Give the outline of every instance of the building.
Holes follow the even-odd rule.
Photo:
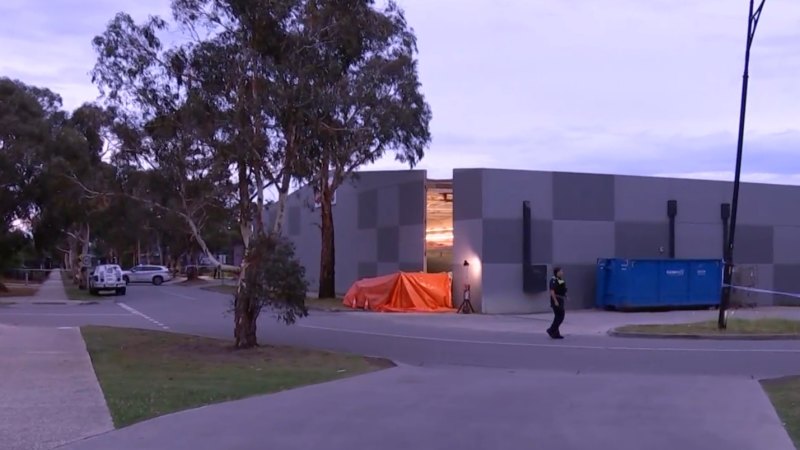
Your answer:
[[[526,313],[548,310],[546,282],[553,265],[564,267],[570,288],[570,308],[584,308],[593,306],[595,269],[597,258],[722,258],[726,207],[733,189],[730,182],[593,174],[490,169],[456,169],[451,180],[429,180],[422,170],[362,172],[337,190],[334,208],[337,292],[345,292],[355,280],[400,271],[453,271],[455,301],[459,304],[465,283],[469,283],[473,304],[483,313]],[[737,285],[784,292],[800,292],[800,187],[743,183],[741,188],[735,252]],[[320,247],[319,215],[312,190],[307,187],[294,192],[287,201],[284,230],[297,247],[297,255],[306,268],[312,290],[318,283]],[[793,304],[793,297],[739,292],[739,300],[764,304]],[[530,220],[524,219],[524,201],[529,206]],[[671,220],[668,214],[670,202],[675,214]]]

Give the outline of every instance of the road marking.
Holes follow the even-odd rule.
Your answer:
[[[137,310],[131,307],[124,303],[117,303],[119,306],[132,314],[137,315],[143,318],[165,330],[169,330],[169,327],[160,322]]]
[[[800,353],[800,348],[794,349],[769,349],[765,348],[745,349],[696,348],[662,347],[640,347],[618,346],[609,346],[542,344],[518,342],[488,341],[414,336],[386,333],[379,333],[357,330],[353,330],[298,324],[296,327],[346,333],[403,339],[478,345],[494,345],[524,347],[593,350],[640,351],[684,352],[715,353],[713,352],[728,353]]]

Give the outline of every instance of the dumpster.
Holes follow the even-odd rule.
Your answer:
[[[609,309],[682,308],[719,305],[719,299],[722,287],[723,261],[714,259],[700,260],[660,259],[598,259],[596,271],[596,307]]]

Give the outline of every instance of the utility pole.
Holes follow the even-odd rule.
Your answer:
[[[748,27],[745,56],[739,125],[737,152],[730,224],[730,230],[724,256],[725,265],[723,279],[723,288],[721,294],[718,323],[718,329],[727,329],[727,312],[730,302],[732,278],[734,266],[733,261],[733,255],[738,206],[743,145],[748,87],[750,51],[754,36],[763,8],[765,0],[761,0],[758,8],[754,9],[755,0],[750,0],[748,22]]]

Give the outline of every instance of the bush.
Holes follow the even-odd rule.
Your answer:
[[[247,260],[249,265],[245,274],[243,291],[239,294],[256,302],[256,308],[267,307],[273,311],[278,319],[288,324],[294,323],[298,318],[307,316],[308,312],[305,303],[308,288],[308,284],[305,278],[305,270],[295,256],[295,249],[292,243],[284,237],[271,234],[255,238],[251,243]]]

